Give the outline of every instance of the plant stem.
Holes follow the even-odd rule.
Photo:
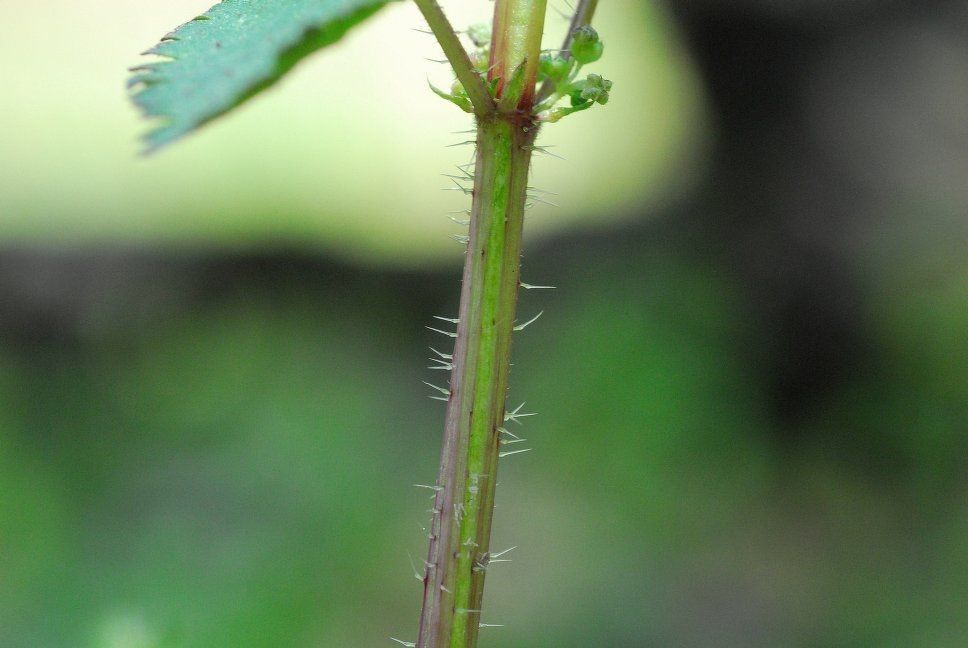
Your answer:
[[[432,531],[418,647],[463,648],[476,645],[485,573],[488,563],[491,524],[500,440],[499,428],[504,425],[510,347],[519,278],[519,263],[524,206],[532,138],[520,125],[499,117],[479,124],[475,185],[483,190],[475,194],[465,269],[449,401]]]
[[[490,558],[490,535],[509,372],[509,358],[518,290],[522,231],[531,154],[537,130],[531,116],[535,79],[530,63],[538,64],[546,0],[498,0],[495,6],[492,51],[492,80],[524,65],[525,82],[520,101],[506,110],[477,114],[477,148],[469,242],[467,248],[440,467],[432,519],[419,633],[417,648],[473,648],[477,642],[485,577]]]
[[[495,110],[495,103],[479,75],[473,66],[467,53],[446,16],[436,0],[414,0],[420,10],[445,54],[458,79],[464,87],[478,117],[489,115]]]
[[[534,87],[539,63],[541,44],[546,8],[546,0],[498,0],[495,6],[489,78],[498,81],[498,94],[502,92],[505,86],[505,82],[511,78],[518,66],[525,65],[524,80],[525,91],[519,107],[527,111],[533,103]]]

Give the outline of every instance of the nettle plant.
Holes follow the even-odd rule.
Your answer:
[[[507,428],[530,413],[506,409],[511,335],[531,323],[515,324],[515,308],[519,289],[550,288],[522,283],[519,278],[523,219],[526,207],[541,196],[527,184],[532,155],[543,150],[534,144],[542,126],[608,101],[612,83],[597,73],[581,76],[582,67],[601,58],[604,46],[591,23],[598,0],[579,0],[561,49],[541,50],[547,0],[495,0],[493,21],[456,33],[436,0],[415,0],[457,78],[447,91],[432,87],[436,94],[474,116],[476,157],[453,178],[472,199],[467,226],[465,262],[458,318],[440,318],[456,326],[456,331],[433,329],[455,340],[451,354],[435,350],[434,368],[450,372],[449,387],[436,387],[435,397],[447,403],[443,444],[428,535],[429,548],[420,579],[425,584],[417,641],[393,641],[422,648],[475,647],[480,627],[483,591],[488,566],[503,554],[489,549],[499,459],[527,450],[515,445],[524,441]],[[232,109],[278,81],[302,58],[332,43],[387,4],[387,0],[226,0],[172,32],[146,53],[163,59],[133,68],[129,82],[134,102],[149,116],[163,121],[144,137],[148,151],[155,151]]]

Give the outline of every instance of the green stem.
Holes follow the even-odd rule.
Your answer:
[[[428,563],[438,567],[428,570],[419,646],[462,648],[476,645],[483,591],[490,548],[490,533],[500,445],[500,429],[504,424],[510,348],[518,286],[523,215],[532,140],[525,127],[500,117],[480,124],[475,184],[486,189],[475,196],[467,255],[447,417],[438,496],[435,505],[435,523]]]
[[[465,268],[442,455],[432,525],[418,648],[464,648],[476,645],[485,575],[487,569],[501,429],[504,423],[510,347],[519,281],[519,264],[524,207],[533,137],[526,124],[500,116],[479,123],[473,208]]]
[[[463,86],[475,110],[475,114],[480,117],[494,113],[495,103],[471,61],[452,26],[436,0],[414,0],[420,10],[445,54],[458,79]]]
[[[490,535],[508,383],[510,349],[518,290],[522,231],[531,154],[537,130],[531,116],[536,74],[527,75],[532,61],[537,65],[546,0],[498,0],[495,7],[494,45],[500,49],[499,69],[512,71],[525,64],[525,82],[521,100],[507,110],[477,115],[477,147],[472,210],[444,435],[424,581],[424,594],[417,648],[474,648],[480,625],[484,583],[490,556]]]
[[[532,106],[534,98],[534,88],[539,62],[546,7],[546,0],[496,0],[493,27],[489,79],[498,81],[497,89],[499,94],[503,91],[506,81],[510,79],[519,66],[524,66],[524,91],[519,107],[526,112]]]

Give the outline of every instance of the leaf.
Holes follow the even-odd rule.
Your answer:
[[[145,53],[167,59],[132,68],[128,86],[135,89],[131,98],[146,116],[162,118],[163,123],[143,136],[149,152],[168,144],[232,109],[276,82],[306,56],[339,40],[347,31],[386,4],[387,0],[224,0],[205,13],[165,36],[160,43]]]

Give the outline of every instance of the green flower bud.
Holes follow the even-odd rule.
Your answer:
[[[476,47],[484,47],[490,44],[491,40],[491,25],[487,23],[478,23],[468,27],[467,34]]]
[[[552,83],[559,84],[566,79],[571,71],[573,64],[573,60],[556,55],[552,55],[548,53],[543,53],[540,58],[539,65],[539,72],[540,76],[551,81]]]
[[[569,95],[571,107],[575,107],[590,103],[590,101],[583,97],[583,89],[575,89]]]
[[[484,75],[488,70],[490,66],[489,55],[487,49],[481,49],[469,53],[469,57],[475,70]]]
[[[594,87],[588,87],[581,91],[580,95],[583,100],[588,101],[597,101],[601,96],[603,92],[600,88]]]
[[[586,25],[576,29],[572,34],[571,54],[578,63],[583,64],[593,63],[601,58],[603,53],[603,45],[596,30],[592,26]]]
[[[588,86],[597,87],[607,92],[612,88],[612,82],[598,74],[592,73],[587,75],[586,82]]]
[[[612,87],[612,82],[597,74],[589,74],[584,81],[579,82],[574,85],[580,99],[589,102],[595,102],[603,105],[607,103],[609,99],[609,92]],[[572,104],[575,105],[575,97],[573,92],[572,99]]]

